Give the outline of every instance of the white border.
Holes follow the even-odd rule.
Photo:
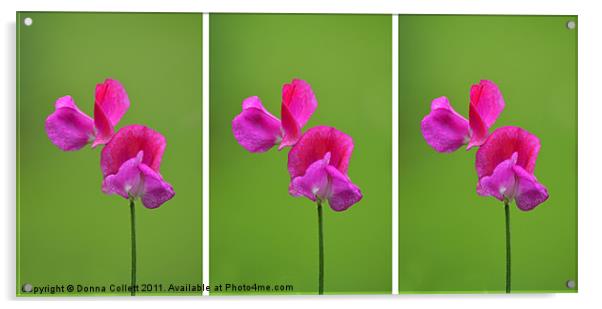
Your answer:
[[[209,113],[209,81],[209,14],[204,13],[202,23],[203,27],[202,32],[203,36],[202,43],[203,56],[202,65],[202,80],[203,99],[202,106],[202,126],[203,130],[202,135],[202,169],[203,167],[202,180],[203,183],[202,190],[203,195],[202,200],[202,228],[203,232],[202,239],[203,243],[202,248],[203,254],[202,263],[203,277],[202,281],[205,286],[209,286],[209,255],[210,251],[209,240],[209,177],[209,146],[210,142],[209,127],[210,120]],[[210,293],[204,289],[202,295],[206,296]]]
[[[375,14],[543,14],[572,15],[584,12],[583,7],[588,4],[588,0],[552,0],[538,1],[516,0],[491,1],[459,0],[347,0],[343,1],[337,0],[274,1],[270,0],[219,0],[213,1],[191,0],[145,0],[143,4],[135,0],[90,0],[86,1],[64,0],[22,0],[17,4],[12,4],[11,10],[30,11],[113,11],[136,12],[207,12],[218,13],[222,12],[233,13],[239,12],[254,13],[348,13]]]
[[[398,183],[399,179],[398,164],[399,159],[398,154],[398,130],[399,126],[398,113],[399,106],[398,97],[399,93],[398,86],[398,61],[399,55],[398,51],[399,47],[398,26],[398,15],[393,15],[392,18],[392,294],[396,295],[399,294],[398,282],[399,272],[399,256],[398,249],[399,245],[398,241],[399,229],[399,211],[398,207],[399,201]]]
[[[146,309],[163,308],[168,302],[184,308],[206,308],[218,305],[232,306],[241,305],[252,308],[305,308],[323,305],[351,308],[379,307],[410,308],[483,308],[494,309],[523,308],[600,308],[602,303],[599,293],[602,288],[602,247],[599,238],[602,233],[602,209],[598,195],[602,170],[602,161],[598,158],[602,150],[599,134],[602,130],[602,122],[598,119],[602,112],[599,92],[602,68],[602,44],[600,38],[602,23],[600,5],[594,0],[551,0],[539,1],[517,0],[494,1],[480,0],[346,0],[267,1],[223,0],[210,2],[201,0],[147,0],[143,2],[135,0],[89,0],[85,1],[63,0],[46,1],[42,0],[0,1],[1,32],[0,57],[2,71],[0,75],[0,94],[4,99],[0,107],[0,148],[0,196],[4,197],[2,236],[0,240],[0,292],[3,308],[18,307],[71,308],[142,307]],[[15,133],[15,11],[52,11],[209,12],[367,13],[410,14],[542,14],[579,15],[578,27],[579,35],[578,51],[579,139],[578,167],[579,191],[579,267],[579,294],[532,295],[427,295],[312,297],[196,297],[146,297],[135,301],[125,298],[53,298],[49,300],[15,299]],[[100,299],[104,301],[89,302]]]

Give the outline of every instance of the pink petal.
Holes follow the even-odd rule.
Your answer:
[[[278,118],[274,116],[265,109],[259,97],[257,96],[253,96],[247,98],[243,100],[242,104],[242,108],[243,110],[252,108],[259,109],[273,119],[278,120]]]
[[[104,177],[117,173],[121,165],[128,160],[134,157],[142,150],[144,154],[142,162],[157,172],[159,172],[162,157],[166,144],[165,138],[159,133],[147,127],[140,125],[131,125],[122,128],[116,133],[110,141],[103,149],[101,153],[101,167]]]
[[[316,161],[309,166],[303,176],[299,176],[292,179],[289,188],[289,193],[293,196],[297,197],[304,196],[315,202],[317,197],[325,201],[329,192],[329,184],[328,175],[326,169],[329,163],[331,155],[330,153],[326,153],[323,159]]]
[[[310,85],[306,81],[298,79],[293,79],[291,83],[283,85],[282,92],[282,106],[286,106],[295,120],[299,127],[303,127],[312,115],[317,107],[317,101]]]
[[[334,167],[329,165],[325,168],[329,176],[330,183],[329,198],[328,196],[329,206],[336,211],[344,211],[361,200],[363,196],[359,188],[354,184],[351,181],[347,176]]]
[[[77,106],[71,96],[67,95],[59,98],[55,101],[55,109],[66,108],[70,108],[75,110],[85,115]]]
[[[505,103],[501,92],[496,84],[489,80],[481,80],[478,85],[472,85],[470,92],[470,103],[474,106],[477,113],[488,128],[492,126],[503,110],[505,106]]]
[[[468,121],[454,110],[446,97],[440,97],[433,100],[431,104],[431,113],[424,117],[421,123],[421,129],[424,137],[427,143],[438,152],[453,152],[467,142],[469,134],[469,126]]]
[[[537,157],[540,148],[540,144],[539,140],[536,136],[521,128],[509,126],[500,128],[493,132],[482,146],[480,146],[476,154],[476,158],[475,165],[479,179],[483,177],[491,175],[496,167],[503,161],[511,157],[515,152],[518,153],[517,165],[522,167],[528,172],[532,174],[534,170]]]
[[[471,102],[469,108],[470,130],[471,134],[470,135],[470,139],[467,146],[467,151],[473,147],[477,147],[483,144],[486,140],[488,136],[489,131],[489,127],[485,124],[481,117],[476,110],[476,108]]]
[[[124,162],[123,163],[115,174],[109,175],[103,180],[102,191],[106,194],[117,194],[127,199],[140,197],[139,196],[142,191],[143,187],[142,179],[139,167],[143,158],[143,151],[139,151],[139,153],[134,157]]]
[[[288,157],[288,168],[291,179],[299,176],[303,176],[310,165],[315,162],[324,158],[325,154],[330,152],[331,156],[329,165],[331,165],[338,169],[341,173],[346,174],[354,145],[351,137],[333,127],[321,126],[317,126],[310,129],[306,132],[289,152]]]
[[[174,197],[175,193],[171,185],[164,180],[160,174],[151,168],[144,164],[140,164],[139,168],[144,181],[144,185],[141,196],[141,201],[146,208],[153,209],[158,207],[167,201]]]
[[[469,120],[472,134],[468,147],[468,149],[475,146],[479,146],[485,142],[489,129],[495,122],[503,110],[505,105],[504,100],[500,91],[496,84],[488,80],[481,80],[478,85],[472,85],[470,92],[470,97]]]
[[[95,105],[101,108],[103,113],[104,113],[112,126],[116,125],[129,108],[130,102],[126,90],[119,81],[111,79],[107,79],[102,83],[97,85],[95,95]]]
[[[94,122],[96,130],[96,138],[92,145],[92,149],[99,145],[102,145],[108,143],[114,134],[114,128],[107,117],[107,116],[102,110],[102,108],[95,104],[94,113]]]
[[[516,165],[514,168],[518,184],[515,199],[518,208],[524,211],[528,211],[534,208],[548,199],[549,196],[546,188],[542,184],[541,185],[533,174],[528,172],[520,166]]]
[[[243,108],[242,112],[235,117],[232,121],[232,131],[237,142],[247,150],[251,152],[265,152],[274,146],[281,138],[280,121],[266,110],[258,97],[254,96],[244,100],[242,104]]]
[[[137,156],[126,161],[121,165],[117,173],[106,177],[103,182],[102,191],[107,194],[116,194],[128,199],[133,199],[140,198],[144,206],[151,209],[156,208],[172,198],[175,194],[170,184],[164,181],[161,175],[143,163],[144,152],[140,150]]]
[[[283,85],[282,92],[281,114],[282,118],[283,140],[279,147],[279,150],[287,146],[292,146],[298,141],[301,136],[302,127],[305,125],[317,107],[317,101],[310,85],[305,81],[298,79],[293,79],[292,83]]]
[[[45,122],[45,130],[51,142],[63,151],[74,151],[82,148],[94,138],[94,122],[91,118],[79,110],[70,96],[65,96],[58,99],[55,104],[55,110],[52,114],[48,116]]]
[[[106,79],[105,82],[96,86],[94,112],[94,121],[97,132],[97,135],[92,147],[99,145],[108,143],[114,133],[114,128],[125,113],[129,108],[130,104],[128,96],[123,86],[118,81],[111,79]]]
[[[514,153],[510,158],[502,162],[496,167],[491,175],[481,178],[478,182],[477,189],[477,193],[482,196],[492,196],[501,201],[511,201],[515,196],[517,184],[516,184],[514,168],[518,157],[518,153]]]
[[[288,146],[293,146],[298,141],[302,134],[301,127],[297,122],[294,117],[289,110],[287,106],[283,105],[282,106],[281,114],[282,118],[282,129],[284,133],[280,144],[277,150],[280,150]]]

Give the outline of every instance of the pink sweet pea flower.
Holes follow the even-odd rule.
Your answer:
[[[145,207],[151,209],[156,208],[172,198],[175,194],[170,184],[164,181],[159,171],[162,157],[166,144],[165,138],[159,133],[147,127],[140,125],[130,125],[119,130],[101,152],[101,167],[104,179],[102,186],[102,191],[107,194],[116,194],[131,200],[140,198]]]
[[[232,129],[234,136],[240,145],[251,152],[264,152],[270,149],[276,144],[280,144],[278,148],[280,150],[285,147],[294,145],[299,139],[302,133],[302,128],[307,122],[317,107],[317,101],[310,85],[303,80],[297,79],[293,79],[290,84],[285,84],[282,89],[281,120],[274,116],[265,109],[257,96],[250,97],[245,99],[242,104],[242,112],[235,117],[232,121]]]
[[[116,80],[110,79],[106,79],[103,83],[96,86],[95,94],[94,119],[82,112],[76,105],[71,96],[65,96],[58,99],[55,104],[55,111],[46,119],[45,128],[48,136],[52,143],[64,151],[71,151],[78,150],[91,142],[93,148],[101,144],[105,144],[110,140],[114,133],[114,128],[130,106],[128,96],[123,86]]]
[[[505,105],[504,100],[500,91],[496,84],[488,80],[481,80],[478,85],[472,85],[470,92],[469,119],[467,120],[453,109],[446,97],[440,97],[433,100],[431,104],[431,111],[428,115],[424,117],[421,123],[421,129],[424,137],[428,144],[438,152],[453,152],[463,145],[468,143],[467,150],[473,147],[482,145],[487,138],[489,129],[495,122],[503,110]]]
[[[477,151],[475,165],[479,179],[477,187],[477,194],[484,196],[492,196],[508,204],[514,199],[518,208],[524,211],[530,210],[547,200],[549,195],[545,187],[539,183],[533,174],[537,157],[540,147],[540,141],[536,136],[521,128],[508,126],[495,130],[482,146]]]
[[[362,199],[362,194],[359,188],[353,184],[347,174],[348,167],[354,145],[352,138],[344,133],[334,128],[325,126],[317,126],[308,130],[290,151],[288,157],[288,168],[291,179],[289,193],[296,197],[304,196],[313,201],[328,201],[331,208],[336,211],[344,211]]]

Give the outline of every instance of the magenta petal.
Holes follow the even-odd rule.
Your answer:
[[[232,130],[235,138],[242,147],[251,152],[264,152],[270,149],[278,142],[281,137],[280,125],[280,121],[266,110],[257,96],[247,98],[243,102],[243,111],[232,120]]]
[[[482,145],[486,141],[489,132],[489,128],[484,122],[481,118],[473,104],[471,102],[469,109],[469,115],[470,123],[469,121],[470,129],[470,139],[467,146],[467,150],[471,149],[472,147],[476,147]]]
[[[446,97],[440,97],[433,100],[431,104],[431,111],[428,115],[424,117],[421,123],[421,129],[424,137],[427,143],[438,152],[453,152],[467,142],[469,134],[469,125],[468,121],[454,110]]]
[[[511,158],[501,162],[493,171],[492,175],[481,178],[478,183],[477,188],[477,194],[484,196],[492,196],[501,201],[509,201],[514,198],[516,190],[516,183],[514,169],[517,160],[518,154],[514,153]]]
[[[114,128],[125,113],[129,108],[130,104],[128,96],[123,86],[118,81],[111,79],[106,79],[105,82],[96,86],[94,112],[94,119],[97,135],[92,147],[99,145],[108,143],[114,133]]]
[[[282,99],[281,110],[283,137],[279,150],[287,146],[292,146],[298,141],[301,136],[302,128],[307,122],[317,107],[317,101],[311,87],[306,81],[295,79],[289,84],[284,84],[282,91]]]
[[[112,126],[115,126],[127,111],[129,109],[130,103],[126,90],[119,81],[111,79],[106,79],[103,83],[97,84],[95,94],[95,106],[100,107],[108,120]]]
[[[282,92],[282,107],[286,106],[300,128],[304,126],[312,115],[317,107],[317,101],[310,85],[306,81],[298,79],[293,79],[291,83],[283,85]]]
[[[111,175],[116,173],[124,162],[136,156],[142,150],[144,154],[142,162],[157,172],[159,172],[162,157],[166,144],[165,138],[159,133],[147,127],[140,125],[131,125],[122,128],[117,132],[106,146],[102,149],[101,156],[101,167],[104,177]]]
[[[175,195],[174,191],[170,184],[164,181],[161,175],[143,163],[144,152],[140,150],[136,157],[130,159],[124,162],[120,167],[117,173],[107,176],[103,182],[102,191],[107,194],[116,194],[128,199],[132,199],[141,198],[143,205],[147,208],[157,208],[170,199]]]
[[[505,105],[504,100],[500,91],[496,84],[488,80],[481,80],[478,85],[472,85],[470,93],[469,121],[472,134],[467,149],[482,145],[485,141],[487,137],[489,129],[495,122],[503,110]]]
[[[475,165],[479,179],[483,177],[491,175],[496,167],[503,161],[511,157],[515,152],[518,153],[517,165],[523,167],[528,173],[533,173],[538,153],[540,148],[540,144],[539,140],[536,136],[521,128],[508,126],[496,129],[488,138],[484,144],[477,151],[476,156]]]
[[[543,185],[539,183],[534,175],[528,172],[520,166],[515,166],[514,171],[518,182],[515,200],[518,208],[524,211],[528,211],[534,208],[548,199],[549,196],[547,190]]]
[[[114,126],[110,122],[107,116],[97,104],[95,104],[94,113],[94,122],[96,130],[96,138],[93,143],[91,148],[95,148],[96,146],[105,144],[109,142],[112,137],[114,133]]]
[[[279,119],[273,115],[266,110],[262,104],[261,99],[257,96],[252,96],[243,100],[242,105],[242,110],[249,109],[253,108],[261,110],[262,112],[266,114],[270,117],[277,120]]]
[[[74,109],[75,110],[87,116],[87,115],[80,110],[79,109],[75,103],[71,96],[67,95],[59,98],[55,101],[55,109],[66,108]]]
[[[329,192],[329,185],[328,176],[326,169],[329,163],[331,155],[327,153],[324,158],[313,163],[309,166],[306,172],[303,176],[299,176],[292,179],[289,188],[289,193],[293,196],[297,197],[304,196],[315,202],[317,197],[323,200],[326,199]]]
[[[94,122],[91,118],[79,110],[70,96],[65,96],[58,99],[55,104],[55,111],[47,117],[45,124],[45,129],[50,141],[63,151],[74,151],[82,148],[94,138]]]
[[[482,121],[487,128],[491,127],[495,122],[505,107],[505,103],[501,92],[496,84],[488,80],[481,80],[478,85],[472,85],[470,92],[470,104],[475,107],[475,111],[479,116]],[[472,118],[468,119],[472,122]]]
[[[139,196],[143,188],[142,179],[139,167],[144,156],[143,151],[139,151],[139,153],[134,157],[124,162],[119,168],[116,174],[109,175],[103,180],[102,191],[106,194],[117,194],[127,199],[131,198],[135,198]]]
[[[281,114],[282,118],[282,127],[283,135],[282,140],[278,148],[280,150],[288,146],[293,146],[298,141],[301,136],[301,126],[297,122],[294,117],[289,110],[287,106],[283,105],[282,106]]]
[[[332,127],[322,126],[318,126],[312,128],[305,132],[299,140],[289,152],[288,157],[288,168],[291,179],[304,175],[308,167],[313,163],[324,158],[327,153],[331,153],[330,163],[328,163],[338,169],[341,173],[346,174],[354,146],[353,140],[350,136]]]
[[[363,196],[359,188],[354,184],[351,181],[347,176],[334,167],[329,165],[325,168],[329,176],[330,184],[329,196],[328,201],[331,208],[336,211],[344,211],[361,200]]]
[[[153,209],[158,207],[167,201],[174,197],[175,193],[171,185],[163,180],[162,176],[146,165],[144,164],[140,164],[139,169],[144,180],[143,183],[143,187],[140,198],[143,204],[146,208]]]

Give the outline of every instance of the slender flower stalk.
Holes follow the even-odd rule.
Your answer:
[[[318,295],[324,294],[324,254],[323,231],[323,203],[327,203],[336,212],[344,211],[361,200],[363,196],[359,187],[352,182],[348,175],[349,163],[354,146],[353,138],[333,127],[321,126],[314,127],[303,133],[302,129],[308,121],[317,107],[317,101],[310,85],[303,80],[294,79],[290,84],[285,84],[282,89],[281,119],[274,116],[264,108],[259,98],[255,96],[247,98],[242,102],[242,111],[232,121],[232,132],[237,142],[248,151],[255,153],[267,151],[278,144],[278,150],[291,146],[288,156],[287,166],[290,175],[289,194],[295,197],[305,197],[316,203],[318,215]]]
[[[323,232],[323,203],[327,202],[331,209],[337,212],[344,211],[360,201],[363,196],[360,189],[351,180],[347,174],[349,163],[354,146],[352,138],[344,133],[332,127],[320,126],[309,129],[290,150],[288,158],[288,167],[291,180],[289,187],[289,193],[296,197],[305,197],[316,203],[318,215],[318,236],[319,246],[318,259],[319,263],[318,278],[318,295],[324,294],[324,255]]]
[[[535,164],[541,146],[538,137],[519,127],[510,126],[498,128],[489,136],[489,130],[506,106],[502,95],[496,84],[487,80],[483,80],[477,85],[472,85],[470,92],[469,119],[464,118],[454,110],[446,97],[435,98],[431,103],[431,112],[421,121],[421,129],[426,142],[438,152],[447,153],[455,151],[463,145],[468,143],[467,150],[473,147],[479,147],[476,154],[475,167],[478,175],[477,194],[484,196],[491,196],[504,203],[505,221],[506,258],[506,293],[511,293],[511,246],[510,213],[509,204],[514,201],[519,209],[523,211],[530,211],[548,199],[549,195],[545,186],[538,181],[534,174]]]
[[[129,200],[130,204],[131,236],[131,281],[130,292],[133,297],[136,292],[136,239],[135,216],[135,200],[140,198],[142,205],[149,209],[157,208],[175,196],[175,192],[170,184],[164,180],[160,172],[161,161],[166,145],[166,139],[159,133],[142,125],[133,125],[125,126],[115,133],[115,127],[130,107],[129,99],[124,87],[117,80],[107,79],[102,83],[97,85],[95,93],[94,118],[89,117],[78,108],[71,96],[65,96],[58,99],[55,103],[55,111],[45,119],[45,129],[50,141],[60,149],[64,151],[77,151],[92,142],[92,148],[101,145],[105,145],[101,152],[101,168],[103,176],[102,192],[110,195],[115,194]]]
[[[505,213],[505,225],[506,247],[506,293],[511,293],[511,245],[510,222],[510,214],[509,205],[508,201],[504,201],[505,207],[504,205]]]
[[[323,233],[323,217],[322,204],[320,199],[317,200],[318,221],[318,225],[319,251],[319,272],[318,294],[323,296],[324,292],[324,256]]]
[[[131,230],[131,296],[135,296],[136,286],[136,239],[135,216],[135,206],[134,199],[130,199],[130,208]]]

